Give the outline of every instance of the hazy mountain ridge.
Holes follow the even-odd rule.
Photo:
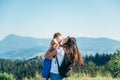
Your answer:
[[[0,46],[1,50],[0,48],[0,53],[4,53],[8,51],[15,51],[21,49],[27,49],[35,47],[40,46],[46,47],[45,44],[49,44],[49,39],[42,39],[29,37],[25,37],[19,36],[12,34],[9,35],[0,42]]]
[[[25,37],[12,34],[9,35],[2,40],[0,42],[0,57],[5,58],[10,58],[8,59],[15,58],[15,59],[20,58],[18,59],[33,57],[34,55],[38,55],[40,54],[45,53],[45,51],[49,48],[50,44],[50,39],[41,39],[39,38]],[[110,53],[116,51],[118,49],[120,49],[120,41],[115,40],[106,38],[94,38],[82,37],[78,37],[80,38],[76,38],[78,46],[80,51],[83,55],[86,54],[95,54],[97,52],[104,53],[102,52],[106,53],[106,52]]]
[[[28,49],[23,49],[14,51],[10,51],[5,53],[0,54],[0,58],[13,59],[27,59],[32,58],[36,56],[39,56],[45,53],[45,52],[43,51],[47,49],[45,47],[41,47],[40,46],[36,47]]]

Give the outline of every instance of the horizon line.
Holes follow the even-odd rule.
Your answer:
[[[26,35],[21,35],[10,33],[12,34],[9,34],[1,38],[0,37],[0,41],[1,41],[7,37],[11,35],[13,36],[26,37],[30,38],[43,39],[53,39],[49,37],[38,37]],[[101,38],[109,39],[113,40],[120,41],[120,40],[115,39],[107,37],[97,37],[93,36],[95,37],[91,36],[87,37],[89,36],[77,36],[74,38],[92,38],[96,39]],[[70,36],[73,37],[75,36]]]

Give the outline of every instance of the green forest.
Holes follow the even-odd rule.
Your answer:
[[[94,55],[87,55],[83,57],[84,59],[84,65],[79,71],[73,67],[73,76],[71,76],[71,79],[69,78],[65,80],[72,80],[70,79],[74,80],[78,80],[77,77],[82,76],[93,77],[93,78],[98,76],[105,77],[109,77],[107,78],[111,77],[111,78],[119,80],[120,76],[120,52],[118,49],[116,52],[112,54],[108,53],[104,53],[100,54],[101,53],[97,53]],[[40,56],[35,56],[37,57],[27,60],[12,60],[4,59],[0,59],[0,80],[41,80],[41,74],[42,70],[43,58]],[[76,78],[72,79],[72,77],[74,77]],[[84,80],[83,78],[82,80]]]

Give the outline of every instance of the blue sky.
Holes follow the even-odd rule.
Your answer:
[[[0,39],[2,39],[9,34],[15,34],[24,36],[28,36],[40,38],[51,38],[55,32],[61,32],[64,36],[71,35],[69,36],[82,37],[103,37],[115,39],[120,41],[120,35],[119,37],[120,31],[120,0],[0,0]]]

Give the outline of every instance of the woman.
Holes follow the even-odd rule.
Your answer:
[[[59,64],[61,65],[65,52],[66,53],[70,61],[74,63],[78,70],[80,67],[81,66],[83,65],[83,61],[82,56],[81,56],[76,43],[76,39],[72,37],[68,37],[63,40],[63,44],[58,48],[54,50],[48,54],[45,55],[46,58],[51,59],[52,59],[51,69],[50,74],[50,79],[53,80],[64,80],[64,77],[61,77],[59,73],[58,68],[56,61],[56,58],[52,57],[56,55],[58,59]]]

